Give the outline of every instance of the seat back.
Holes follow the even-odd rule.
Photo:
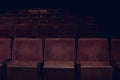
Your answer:
[[[9,37],[13,36],[14,30],[13,32],[14,26],[12,25],[0,25],[0,37]]]
[[[35,29],[33,25],[31,24],[16,24],[15,27],[15,37],[33,37],[34,35],[34,29]]]
[[[79,33],[79,37],[85,37],[83,38],[88,37],[101,37],[101,33],[100,26],[97,24],[94,16],[82,16],[80,19]]]
[[[13,55],[13,59],[15,60],[19,60],[26,61],[24,60],[29,61],[38,61],[36,60],[41,61],[42,59],[42,40],[39,38],[15,38],[14,42]]]
[[[108,47],[108,43],[107,39],[103,38],[80,38],[78,42],[78,46],[77,59],[79,61],[109,61],[109,56]]]
[[[14,23],[19,24],[30,24],[31,22],[31,18],[30,20],[27,16],[25,17],[16,17],[16,22]]]
[[[47,38],[45,41],[45,47],[44,60],[47,61],[74,61],[75,55],[75,46],[74,39],[70,38]]]
[[[80,25],[79,30],[79,37],[101,37],[100,26],[97,24],[83,24],[85,25]]]
[[[46,17],[33,17],[32,19],[32,23],[36,24],[40,23],[38,24],[47,24],[48,22],[48,18]]]
[[[40,24],[36,26],[36,31],[35,29],[36,37],[42,37],[46,38],[51,37],[56,37],[57,33],[55,27],[52,25],[44,24]]]
[[[13,25],[15,22],[15,17],[10,16],[12,17],[8,16],[5,16],[7,17],[1,17],[1,19],[0,23],[2,24],[6,24]]]
[[[77,25],[75,24],[62,24],[60,25],[59,25],[57,34],[58,32],[58,35],[56,36],[60,37],[64,37],[62,38],[66,37],[71,38],[75,37],[75,36],[77,32]]]

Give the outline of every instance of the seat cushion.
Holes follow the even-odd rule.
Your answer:
[[[75,57],[75,47],[74,43],[75,45],[74,40],[73,38],[47,38],[45,41],[45,45],[44,60],[47,61],[64,61],[62,62],[67,61],[74,61]]]
[[[82,66],[80,67],[100,67],[98,68],[102,67],[101,68],[105,67],[109,68],[107,67],[111,68],[112,68],[112,67],[109,62],[99,61],[94,62],[96,61],[83,61],[79,62],[76,62]]]
[[[12,61],[8,63],[7,66],[7,72],[8,80],[39,80],[39,77],[40,73],[39,75],[40,72],[38,64],[37,66],[38,62],[36,61]]]
[[[44,68],[74,68],[74,61],[45,61],[44,64]]]
[[[36,39],[32,38],[15,38],[14,40],[13,55],[12,56],[14,60],[25,61],[42,61],[42,42],[41,38],[34,38]]]
[[[106,38],[79,38],[78,45],[77,60],[80,61],[109,61],[109,53],[108,50],[109,52],[108,46],[108,42]]]
[[[43,80],[75,80],[75,78],[74,74],[75,76],[74,71],[74,62],[70,61],[72,62],[68,61],[64,62],[66,61],[46,61],[44,62],[43,73]]]
[[[101,61],[97,62],[95,62],[91,61],[93,62],[84,61],[83,62],[79,62],[81,70],[80,68],[80,72],[81,80],[112,80],[112,66],[107,62],[102,62],[104,61],[99,62]]]
[[[29,67],[36,68],[38,64],[38,61],[19,61],[15,60],[10,62],[7,64],[7,67]]]

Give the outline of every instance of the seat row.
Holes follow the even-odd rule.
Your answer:
[[[30,22],[38,24],[37,23],[47,24],[51,23],[55,24],[59,23],[60,24],[73,23],[77,23],[77,17],[73,15],[66,14],[65,10],[62,15],[61,13],[63,13],[57,10],[56,11],[54,10],[48,11],[50,10],[45,9],[37,10],[35,9],[31,10],[27,9],[29,10],[19,10],[14,12],[10,12],[2,13],[0,15],[0,24],[13,24],[28,23],[32,23]]]
[[[8,80],[40,80],[55,80],[53,79],[62,80],[60,79],[67,80],[65,79],[74,80],[119,80],[119,73],[120,75],[119,69],[120,71],[119,64],[119,54],[120,50],[119,49],[120,43],[120,39],[112,39],[110,43],[106,38],[81,38],[77,41],[76,41],[72,38],[46,38],[45,40],[40,38],[16,38],[13,40],[6,38],[1,38],[0,41],[0,56],[1,68],[0,66],[1,73],[0,78],[3,78],[0,80],[5,80],[3,79],[7,77]],[[5,73],[7,74],[2,74]]]
[[[101,35],[101,31],[100,26],[96,24],[82,25],[78,26],[77,24],[55,24],[57,25],[49,24],[35,24],[37,25],[31,24],[18,24],[14,25],[0,25],[0,37],[12,37],[10,36],[19,37],[73,37],[77,36],[84,37],[91,37],[89,36],[96,37],[100,37]]]
[[[10,10],[12,11],[8,11],[0,14],[2,15],[0,16],[10,16],[23,15],[29,15],[34,16],[34,15],[38,16],[43,15],[68,15],[69,14],[67,10],[51,9],[22,9],[18,10],[12,10],[14,11]]]
[[[0,20],[0,24],[16,24],[27,23],[31,23],[38,24],[36,23],[47,24],[62,24],[73,23],[73,24],[77,23],[77,18],[74,17],[76,16],[66,16],[62,17],[62,16],[53,17],[49,16],[45,17],[34,17],[30,18],[26,16],[22,16],[18,17],[1,17]]]

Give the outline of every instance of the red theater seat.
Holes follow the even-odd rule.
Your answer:
[[[43,79],[46,80],[64,80],[62,79],[67,80],[73,80],[75,79],[74,74],[74,66],[75,52],[74,39],[70,38],[49,38],[45,40],[45,48],[44,59],[43,74]]]
[[[28,10],[18,10],[16,13],[15,17],[17,18],[18,17],[28,17],[29,19],[29,15],[27,11]]]
[[[115,74],[116,78],[115,76],[116,80],[120,80],[120,58],[119,60],[120,56],[120,39],[112,39],[111,46],[111,56],[113,64],[116,64],[118,66],[116,68],[118,69],[115,69],[117,73],[118,72],[119,73]]]
[[[7,12],[1,13],[1,16],[4,17],[15,17],[16,13],[16,12],[9,11]]]
[[[43,38],[52,37],[56,37],[57,33],[57,31],[54,25],[42,24],[38,24],[37,26],[36,24],[35,34],[36,32],[36,37],[45,37]]]
[[[64,22],[64,18],[62,16],[58,15],[49,15],[52,16],[48,18],[48,23],[51,24],[57,24],[55,25],[59,24],[63,24]]]
[[[58,33],[57,37],[75,37],[77,30],[77,24],[60,24],[62,25],[58,25],[57,33]]]
[[[81,71],[80,72],[81,80],[112,80],[112,67],[109,62],[109,56],[108,47],[108,43],[107,39],[103,38],[80,38],[78,44],[77,62],[79,64],[80,64]]]
[[[96,21],[94,16],[82,16],[80,19],[80,23],[83,24],[85,24],[96,23],[95,21]]]
[[[19,24],[29,24],[33,21],[27,17],[16,17],[16,22],[14,23]]]
[[[26,13],[20,13],[18,12],[15,17],[17,18],[18,17],[28,17],[29,19],[29,15]]]
[[[34,33],[35,29],[34,31],[35,27],[31,24],[16,24],[15,27],[15,37],[34,37]]]
[[[39,68],[40,66],[38,65],[42,63],[42,40],[37,38],[16,38],[14,41],[12,58],[12,62],[11,60],[7,65],[7,70],[8,80],[39,80],[40,78]]]
[[[41,14],[47,14],[48,12],[48,10],[46,9],[38,9],[38,12]]]
[[[9,37],[13,36],[14,30],[13,32],[14,26],[12,25],[0,25],[0,37]]]
[[[0,38],[0,80],[3,80],[3,75],[4,77],[3,72],[4,74],[3,67],[3,63],[7,61],[7,60],[11,58],[11,50],[10,52],[11,46],[11,40],[8,38]]]
[[[29,9],[28,12],[28,14],[39,14],[39,13],[37,9]]]
[[[4,24],[7,25],[5,24],[10,25],[11,24],[12,26],[15,22],[15,17],[11,17],[13,16],[9,17],[5,16],[7,17],[1,17],[1,19],[0,24]]]
[[[100,26],[95,22],[95,20],[96,22],[95,17],[91,16],[82,16],[80,19],[79,32],[79,37],[101,37],[100,33],[101,35],[100,31],[101,33],[100,29]]]
[[[32,19],[32,23],[37,24],[47,24],[48,22],[48,18],[43,17],[45,18],[41,17],[33,17]]]
[[[82,24],[84,25],[80,25],[79,28],[79,37],[100,37],[100,33],[101,35],[100,30],[100,26],[97,24]]]
[[[40,17],[40,14],[38,10],[36,9],[31,9],[27,11],[29,12],[28,13],[30,17],[31,18],[36,17]]]

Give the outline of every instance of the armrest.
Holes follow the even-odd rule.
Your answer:
[[[0,62],[0,69],[2,65]]]
[[[111,63],[111,64],[114,70],[117,69],[118,69],[118,63],[112,62]]]
[[[8,59],[4,62],[5,64],[13,59],[11,58]]]
[[[13,59],[10,58],[4,61],[0,62],[0,64],[5,64]]]
[[[41,70],[43,69],[44,61],[40,62],[39,61],[38,65]]]

